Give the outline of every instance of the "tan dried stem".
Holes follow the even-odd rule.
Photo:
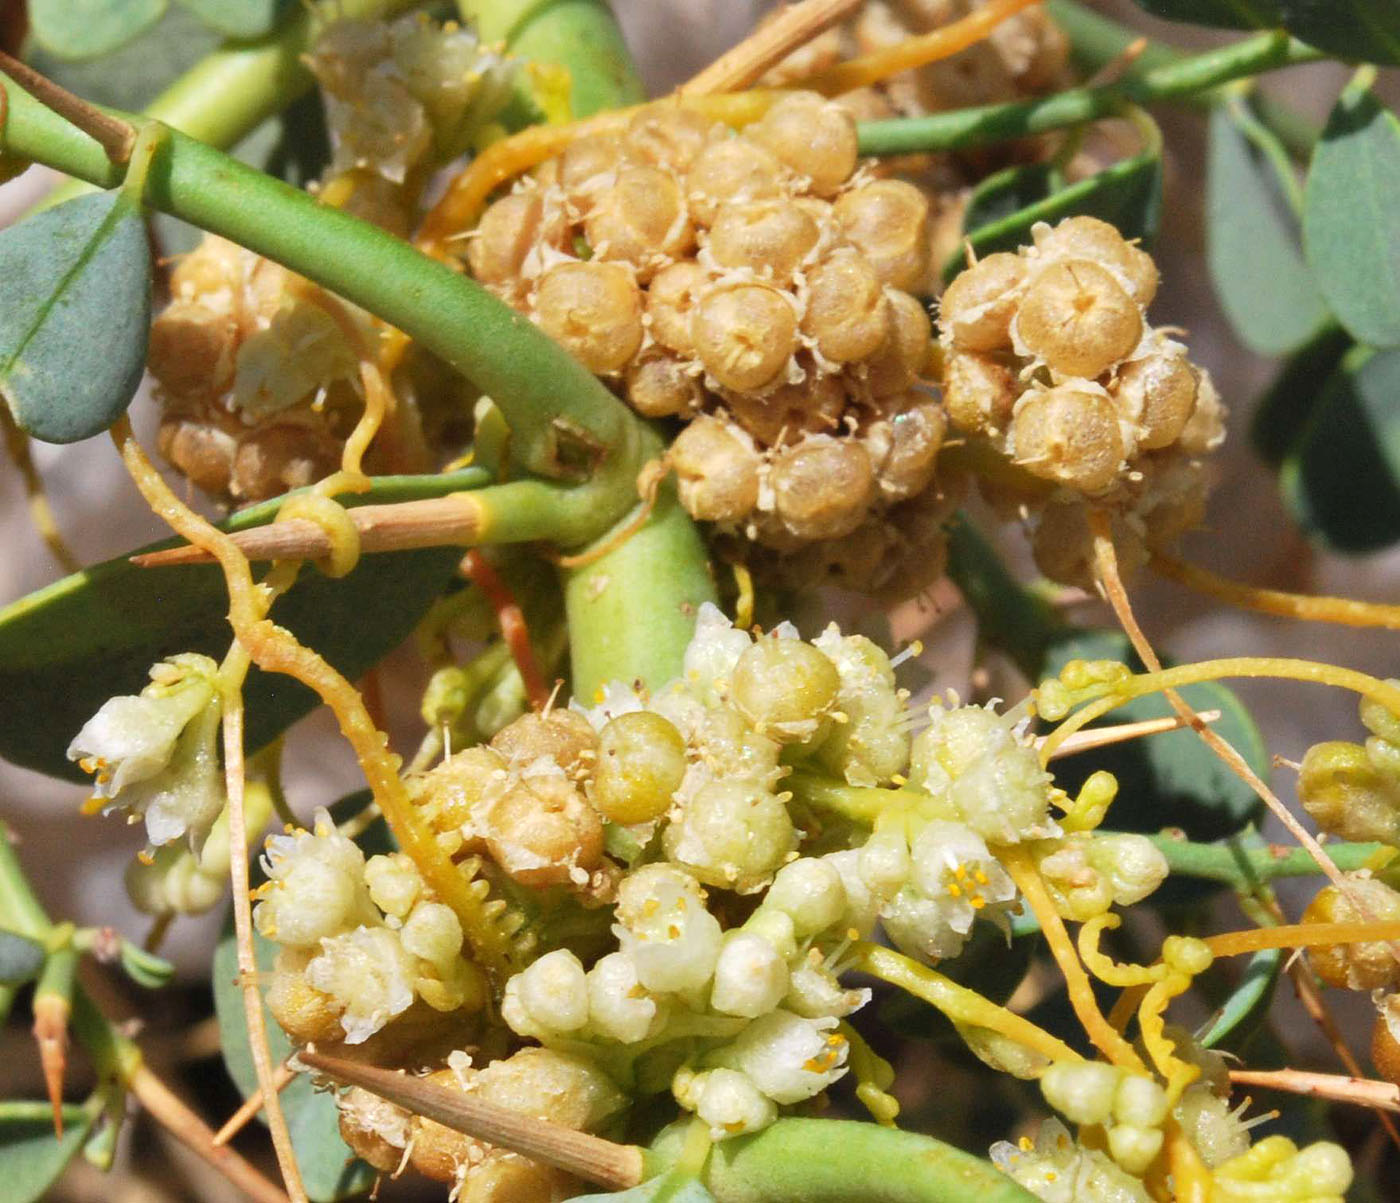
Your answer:
[[[263,1093],[260,1086],[253,1090],[240,1106],[213,1136],[212,1143],[216,1146],[225,1145],[249,1123],[263,1107]],[[274,1069],[273,1084],[276,1091],[280,1094],[297,1076],[297,1072],[283,1062]]]
[[[641,1148],[621,1144],[498,1105],[403,1073],[304,1051],[296,1056],[301,1063],[341,1084],[357,1086],[414,1113],[479,1140],[553,1166],[612,1190],[622,1190],[637,1185],[644,1177],[644,1160]]]
[[[1257,1087],[1381,1109],[1391,1112],[1400,1112],[1400,1085],[1356,1076],[1337,1075],[1287,1069],[1273,1071],[1229,1070],[1230,1081],[1237,1085]]]
[[[1212,723],[1221,719],[1222,711],[1217,709],[1192,713],[1188,716],[1178,715],[1083,730],[1074,733],[1053,749],[1049,757],[1051,761],[1069,755],[1180,729],[1200,723]],[[1040,737],[1036,742],[1036,748],[1043,746],[1046,737]]]
[[[862,0],[805,0],[783,8],[772,18],[677,89],[679,95],[697,95],[736,91],[750,86],[772,67],[860,7]]]
[[[256,1203],[290,1203],[289,1197],[232,1149],[214,1144],[212,1131],[143,1063],[132,1073],[128,1085],[131,1092],[153,1119]]]
[[[129,123],[113,118],[3,51],[0,51],[0,70],[42,103],[98,142],[113,163],[122,164],[128,160],[136,139],[136,130]]]

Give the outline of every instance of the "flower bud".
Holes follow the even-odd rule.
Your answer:
[[[756,1019],[773,1010],[787,992],[789,984],[788,966],[772,945],[760,935],[743,931],[729,933],[722,947],[715,967],[710,1006],[721,1013]]]
[[[1102,1124],[1110,1118],[1122,1075],[1117,1067],[1101,1062],[1066,1062],[1053,1064],[1041,1077],[1040,1086],[1047,1103],[1075,1124]]]

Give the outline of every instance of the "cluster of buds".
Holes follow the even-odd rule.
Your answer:
[[[345,441],[365,407],[359,364],[378,343],[379,331],[370,316],[335,299],[285,268],[210,234],[172,271],[170,303],[153,323],[148,360],[162,408],[159,450],[193,484],[221,502],[244,505],[308,485],[337,468]],[[323,90],[334,157],[319,187],[322,199],[403,236],[410,232],[421,188],[432,169],[458,152],[505,99],[511,73],[498,57],[482,50],[471,32],[411,14],[393,23],[345,20],[327,24],[306,59]],[[373,447],[367,465],[373,471],[429,471],[434,465],[411,380],[403,382],[393,447]]]
[[[473,276],[532,319],[645,415],[685,420],[669,456],[689,513],[782,555],[884,525],[881,514],[930,490],[945,427],[942,408],[917,382],[928,373],[933,346],[929,318],[917,296],[929,278],[929,200],[914,185],[858,171],[855,125],[849,111],[812,93],[793,93],[737,135],[680,105],[651,105],[619,132],[583,136],[488,208],[465,246]]]
[[[1062,582],[1089,586],[1095,577],[1088,514],[1095,509],[1107,512],[1124,571],[1140,566],[1150,549],[1164,546],[1201,520],[1205,485],[1200,458],[1223,440],[1223,408],[1207,374],[1188,360],[1185,346],[1147,323],[1145,313],[1157,289],[1158,272],[1151,258],[1102,220],[1077,217],[1033,228],[1034,244],[1017,252],[988,255],[955,278],[942,297],[938,327],[945,354],[944,400],[952,426],[985,446],[997,458],[979,482],[991,502],[1034,517],[1033,547],[1041,571]]]

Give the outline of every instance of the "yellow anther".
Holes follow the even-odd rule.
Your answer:
[[[947,887],[947,891],[950,896],[954,898],[958,898],[962,896],[962,891],[959,885],[955,883],[949,883]]]
[[[1035,1146],[1028,1136],[1023,1135],[1019,1139],[1018,1144],[1020,1149],[1024,1152],[1031,1152]]]

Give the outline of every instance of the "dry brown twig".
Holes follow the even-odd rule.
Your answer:
[[[1328,1074],[1288,1069],[1272,1071],[1229,1070],[1230,1081],[1237,1085],[1258,1087],[1376,1108],[1400,1113],[1400,1087],[1393,1083],[1352,1076]]]
[[[256,1116],[263,1106],[263,1094],[260,1086],[253,1090],[239,1107],[212,1137],[212,1144],[216,1146],[226,1145],[235,1136]],[[283,1062],[274,1070],[273,1081],[275,1090],[279,1093],[287,1087],[297,1076],[297,1071],[291,1069],[287,1063]]]
[[[98,142],[113,163],[122,164],[129,159],[136,137],[136,129],[126,122],[111,117],[8,54],[0,50],[0,70],[31,95]]]
[[[1157,734],[1178,730],[1201,723],[1209,724],[1218,721],[1223,713],[1219,709],[1179,715],[1077,731],[1061,742],[1051,753],[1050,759],[1054,760],[1083,751],[1095,749]],[[1044,744],[1046,737],[1042,737],[1035,742],[1037,747]]]
[[[777,15],[677,89],[678,95],[698,95],[742,90],[753,84],[768,70],[858,8],[863,0],[804,0],[781,9]]]

